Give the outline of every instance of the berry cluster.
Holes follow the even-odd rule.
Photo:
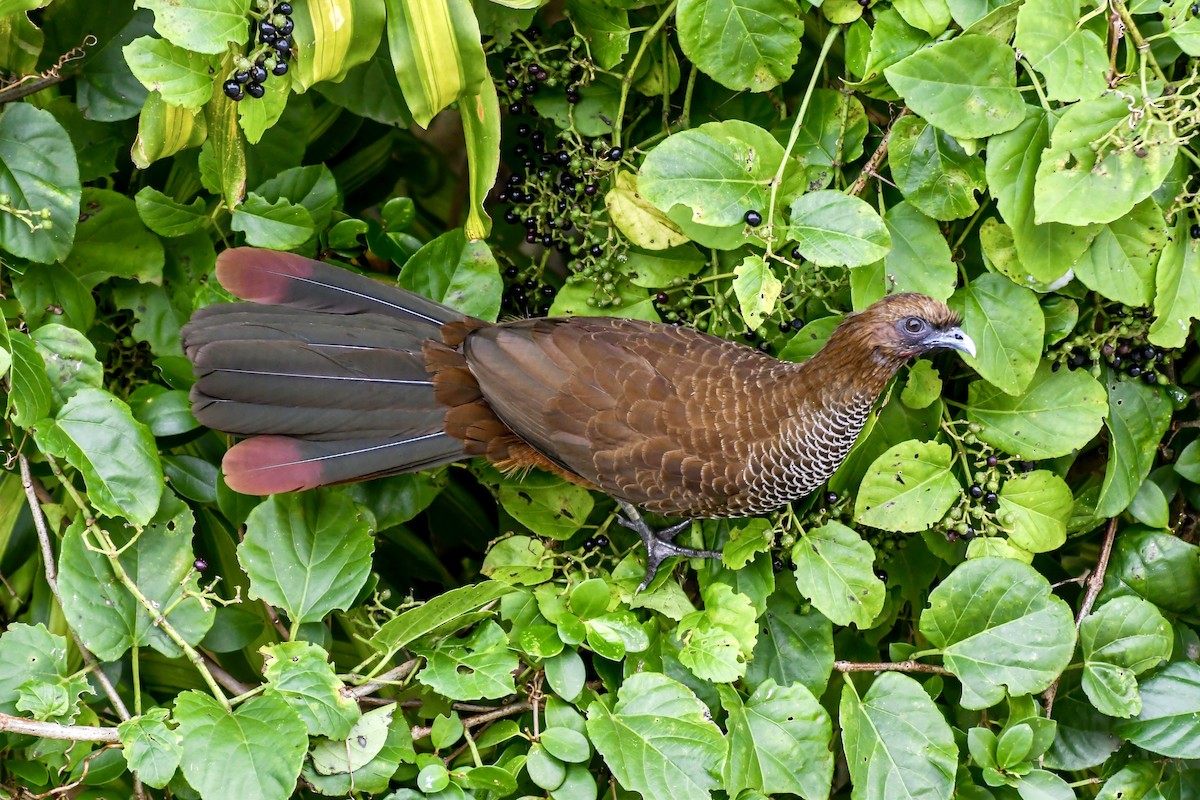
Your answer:
[[[606,535],[601,534],[593,538],[589,537],[583,543],[583,549],[589,553],[596,550],[607,548],[610,542]]]
[[[293,45],[292,32],[295,26],[291,16],[293,9],[290,2],[278,2],[272,7],[271,0],[257,0],[257,7],[263,16],[252,19],[250,37],[252,42],[257,38],[257,43],[251,54],[237,57],[234,75],[222,85],[224,93],[234,101],[239,101],[247,94],[253,98],[262,98],[265,93],[264,85],[269,75],[284,76],[288,71]]]
[[[961,497],[959,503],[948,512],[941,522],[941,526],[950,542],[961,538],[969,539],[978,534],[990,535],[1003,532],[1003,526],[1011,523],[1007,513],[999,511],[999,492],[1003,481],[1021,472],[1030,472],[1036,468],[1036,462],[1011,458],[1002,458],[991,452],[977,456],[975,463],[976,470],[970,477],[972,482]],[[964,443],[969,436],[973,443],[977,443],[975,429],[964,436]]]
[[[1121,307],[1111,311],[1113,325],[1098,333],[1083,333],[1066,340],[1055,357],[1052,369],[1057,371],[1064,363],[1070,370],[1086,369],[1099,378],[1101,362],[1107,364],[1121,378],[1139,379],[1150,385],[1166,385],[1171,381],[1163,371],[1169,365],[1168,353],[1146,341],[1150,310]]]

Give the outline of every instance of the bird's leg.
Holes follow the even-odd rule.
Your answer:
[[[646,522],[636,507],[625,501],[617,500],[618,504],[624,513],[624,517],[618,514],[617,519],[624,526],[637,533],[643,541],[647,551],[647,566],[645,576],[637,591],[645,590],[654,578],[658,568],[664,560],[672,556],[681,556],[697,558],[718,558],[722,555],[720,551],[700,550],[674,544],[674,538],[691,524],[690,520],[685,521],[657,531]]]

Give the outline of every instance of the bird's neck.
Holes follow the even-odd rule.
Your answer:
[[[890,356],[872,343],[870,331],[843,325],[830,338],[824,347],[809,360],[795,367],[796,387],[823,403],[835,406],[872,405],[906,360]]]

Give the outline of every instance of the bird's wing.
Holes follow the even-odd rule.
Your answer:
[[[738,376],[746,370],[737,364],[760,364],[746,349],[695,331],[606,318],[576,318],[569,320],[527,320],[474,331],[464,343],[464,352],[486,400],[504,423],[539,452],[615,496],[662,513],[702,513],[702,504],[736,493],[744,458],[738,451],[742,437],[728,434],[746,427],[736,401],[745,397]]]

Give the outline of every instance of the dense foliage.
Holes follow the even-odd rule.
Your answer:
[[[275,0],[0,0],[0,378],[5,426],[0,458],[0,796],[273,800],[321,796],[448,800],[762,797],[1181,800],[1200,796],[1199,354],[1191,320],[1200,315],[1200,155],[1189,140],[1200,119],[1200,9],[1188,0],[822,0]],[[724,550],[723,561],[674,564],[641,593],[642,548],[616,520],[612,500],[544,475],[503,476],[482,462],[265,501],[231,493],[218,472],[229,438],[199,427],[190,412],[179,328],[196,307],[230,299],[211,277],[216,251],[239,243],[295,251],[347,264],[480,316],[607,313],[691,325],[794,361],[811,356],[843,315],[895,290],[923,291],[960,310],[979,356],[943,355],[904,370],[828,488],[765,519],[695,523],[683,541]]]

